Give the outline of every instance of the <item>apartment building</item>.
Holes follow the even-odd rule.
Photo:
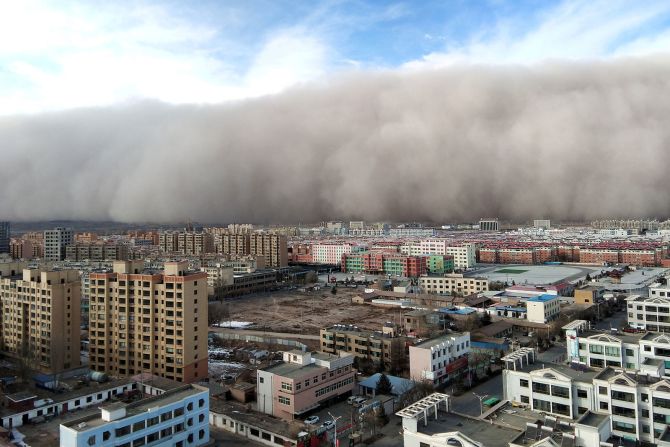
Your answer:
[[[28,260],[32,259],[36,257],[40,257],[41,247],[40,245],[36,245],[31,241],[23,239],[12,239],[10,242],[10,246],[9,250],[10,256],[14,259],[23,259]]]
[[[66,253],[66,247],[74,243],[74,230],[58,227],[52,230],[48,230],[44,232],[44,258],[48,261],[60,261],[65,259]]]
[[[164,231],[159,233],[159,241],[158,245],[161,250],[167,253],[177,253],[189,256],[195,256],[207,253],[214,253],[214,238],[212,234],[206,232],[184,231]]]
[[[55,373],[80,366],[80,281],[78,272],[74,270],[44,271],[37,269],[24,269],[21,276],[8,277],[0,279],[0,320],[2,324],[2,330],[0,334],[0,351],[10,356],[28,359],[31,367],[47,373]]]
[[[635,296],[631,296],[626,299],[627,305],[627,317],[628,325],[634,328],[657,332],[670,332],[670,289],[663,287],[650,287],[649,291],[650,297]]]
[[[66,246],[66,259],[72,261],[78,261],[89,260],[93,261],[114,260],[126,260],[129,258],[129,254],[127,245],[119,243],[79,243]]]
[[[470,332],[463,333],[452,333],[423,342],[409,347],[410,369],[410,379],[417,381],[430,381],[435,385],[441,385],[461,375],[467,369],[470,350]]]
[[[265,265],[271,268],[278,268],[288,266],[288,255],[287,240],[286,236],[273,233],[255,232],[250,234],[250,255],[257,256],[265,258]]]
[[[548,219],[535,219],[533,222],[533,227],[537,229],[547,230],[551,229],[551,221]]]
[[[513,354],[503,358],[508,368],[503,371],[504,398],[514,402],[527,404],[532,410],[572,419],[576,419],[588,412],[606,413],[612,434],[620,437],[654,443],[663,433],[670,421],[670,382],[658,373],[664,366],[648,363],[639,373],[630,373],[617,368],[607,367],[602,370],[579,370],[555,364],[517,366],[512,358]],[[509,369],[512,363],[516,369]]]
[[[526,300],[527,318],[528,322],[545,323],[552,321],[558,317],[560,313],[560,303],[557,295],[549,294],[544,294],[542,295],[532,297]]]
[[[447,239],[432,238],[422,240],[417,243],[407,244],[400,246],[400,253],[410,256],[429,255],[447,255],[453,257],[454,268],[461,269],[467,269],[473,267],[476,263],[476,246],[472,243],[454,244],[454,242]]]
[[[317,408],[323,403],[342,395],[351,394],[355,385],[355,371],[353,367],[353,356],[345,353],[337,355],[319,352],[312,353],[295,350],[283,352],[283,363],[257,370],[257,403],[259,411],[286,420],[291,420],[313,409]]]
[[[313,263],[322,264],[339,265],[341,264],[343,255],[352,253],[355,249],[352,244],[313,244],[311,247],[312,261]]]
[[[6,221],[0,221],[0,253],[10,253],[10,223]]]
[[[499,223],[498,219],[480,219],[479,224],[479,229],[482,231],[499,231],[500,229]]]
[[[381,331],[366,331],[352,325],[337,324],[328,328],[320,329],[321,348],[323,352],[336,354],[345,352],[357,357],[390,364],[405,356],[407,347],[410,343],[407,337],[398,336],[395,326],[389,325],[384,325]]]
[[[60,447],[113,447],[153,445],[183,447],[209,445],[209,389],[196,385],[185,385],[157,395],[127,404],[120,402],[110,403],[98,408],[99,412],[74,419],[60,425]]]
[[[643,369],[646,363],[663,363],[666,375],[670,373],[670,336],[662,333],[647,332],[643,334],[611,334],[589,330],[589,323],[584,320],[576,320],[563,327],[566,337],[567,358],[570,362],[593,368],[604,368],[608,366],[629,371],[639,371]]]
[[[428,256],[407,256],[395,253],[379,252],[362,252],[358,253],[343,254],[341,260],[341,271],[351,273],[384,274],[388,275],[407,277],[416,277],[428,273]],[[441,261],[433,260],[432,264],[435,269],[439,268],[444,269],[445,261],[448,268],[450,261],[443,258]]]
[[[466,295],[477,293],[489,290],[489,282],[486,278],[474,277],[466,277],[462,274],[457,274],[446,274],[443,276],[421,276],[419,279],[419,285],[423,292],[427,293],[444,294],[458,293]]]
[[[476,248],[475,244],[469,243],[459,245],[446,246],[445,254],[453,257],[455,268],[462,269],[468,269],[474,267],[476,263]]]
[[[202,267],[199,269],[207,274],[208,295],[213,295],[216,287],[220,286],[233,284],[234,273],[234,269],[222,263],[218,263],[213,266]]]
[[[187,271],[187,262],[166,262],[163,270],[145,270],[143,261],[114,261],[113,272],[90,274],[90,329],[89,360],[91,369],[115,376],[126,376],[142,373],[148,373],[182,382],[191,382],[200,380],[207,376],[207,273]]]

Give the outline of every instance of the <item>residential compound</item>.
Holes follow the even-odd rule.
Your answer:
[[[209,445],[209,389],[196,385],[185,385],[167,391],[161,394],[130,403],[114,402],[101,406],[99,412],[71,420],[60,425],[60,447],[84,447],[97,446],[104,447],[153,445],[183,447]]]
[[[198,255],[214,252],[214,238],[212,234],[206,232],[186,231],[163,231],[159,233],[159,247],[163,252],[170,253],[178,253],[184,255]]]
[[[121,243],[98,243],[91,242],[87,243],[79,243],[66,246],[66,260],[77,261],[89,260],[93,261],[114,260],[125,260],[129,259],[128,246]]]
[[[614,334],[589,330],[589,323],[584,320],[576,320],[563,327],[566,337],[567,361],[586,367],[597,368],[611,367],[624,369],[630,371],[638,371],[661,362],[666,370],[660,375],[670,375],[670,336],[661,333],[647,332],[643,334]]]
[[[437,386],[445,383],[462,374],[468,368],[468,355],[470,351],[470,332],[463,333],[451,333],[409,347],[410,369],[410,379],[417,381],[430,381]]]
[[[453,294],[454,292],[466,295],[477,293],[489,290],[489,282],[486,278],[472,277],[466,277],[462,274],[457,274],[454,273],[441,276],[421,276],[419,279],[419,285],[422,291],[426,293],[443,294]]]
[[[44,258],[48,261],[60,261],[65,259],[66,255],[66,247],[74,243],[74,230],[59,227],[52,230],[48,230],[44,232]]]
[[[193,382],[207,377],[207,274],[203,272],[191,272],[186,270],[187,262],[166,262],[163,271],[144,270],[143,261],[115,261],[112,272],[90,274],[90,330],[89,359],[91,370],[107,373],[114,376],[125,376],[142,373],[148,373],[182,382]]]
[[[0,320],[2,328],[0,332],[0,351],[10,356],[27,360],[32,368],[49,373],[56,373],[80,366],[80,305],[81,295],[79,274],[76,270],[46,271],[35,269],[24,269],[20,277],[15,270],[14,275],[0,279]]]
[[[296,417],[318,407],[324,402],[349,393],[355,388],[355,371],[353,367],[353,356],[343,353],[337,355],[317,352],[313,353],[294,350],[283,353],[283,363],[257,370],[257,403],[259,411],[287,420],[292,420]]]
[[[429,272],[439,274],[453,270],[453,260],[451,256],[443,255],[413,256],[406,256],[401,254],[384,252],[363,252],[346,254],[342,255],[341,262],[341,271],[351,273],[382,274],[395,276],[410,277],[416,277],[427,274]]]
[[[246,256],[250,255],[264,257],[266,268],[276,268],[288,266],[288,255],[287,240],[285,235],[269,232],[254,231],[246,227],[235,228],[231,229],[227,228],[210,227],[204,228],[204,232],[212,235],[213,239],[214,253],[235,256]]]
[[[348,243],[344,243],[342,244],[312,244],[311,248],[312,262],[318,264],[340,265],[342,261],[343,255],[352,253],[354,251],[358,251],[359,247]]]
[[[532,354],[520,350],[503,358],[507,368],[503,371],[503,398],[517,404],[528,405],[532,410],[570,419],[577,420],[577,424],[585,422],[583,418],[590,414],[600,415],[598,424],[603,430],[595,435],[601,441],[606,441],[609,435],[655,443],[670,422],[670,382],[658,373],[664,367],[653,362],[645,363],[639,371],[629,373],[619,368],[607,367],[603,369],[580,368],[576,369],[557,364],[532,365]],[[589,445],[603,445],[598,442]]]
[[[629,326],[635,328],[649,331],[670,332],[670,288],[657,286],[653,286],[649,288],[649,297],[644,297],[635,295],[631,296],[626,299],[627,307],[627,318]]]
[[[476,263],[476,245],[473,243],[454,243],[452,240],[432,238],[419,241],[421,242],[402,245],[399,249],[402,254],[414,256],[425,255],[447,255],[453,257],[454,268],[459,269],[467,269],[473,267]]]
[[[347,353],[359,358],[369,359],[376,362],[383,362],[386,366],[397,361],[406,355],[406,351],[409,341],[407,337],[398,336],[396,327],[391,324],[384,325],[381,331],[371,331],[361,330],[357,326],[337,324],[331,327],[320,330],[321,349],[323,352],[336,354]]]

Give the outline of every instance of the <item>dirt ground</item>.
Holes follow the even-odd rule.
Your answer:
[[[228,301],[231,320],[254,322],[253,328],[275,332],[288,332],[310,334],[319,334],[319,329],[336,324],[356,324],[360,329],[381,330],[383,322],[392,321],[398,322],[400,313],[398,309],[387,309],[365,305],[351,304],[351,298],[363,292],[362,288],[348,289],[340,287],[334,296],[329,289],[323,289],[315,292],[283,291],[262,295],[246,296],[233,301]]]

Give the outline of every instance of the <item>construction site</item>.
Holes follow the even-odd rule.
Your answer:
[[[246,296],[236,300],[226,302],[231,320],[236,320],[254,323],[246,328],[260,331],[319,335],[319,329],[336,324],[356,324],[360,329],[379,330],[383,323],[390,321],[399,322],[402,310],[398,308],[386,308],[352,303],[352,298],[363,293],[363,287],[355,288],[338,287],[333,295],[330,288],[323,288],[319,290],[305,291],[296,290],[277,292],[267,295]]]

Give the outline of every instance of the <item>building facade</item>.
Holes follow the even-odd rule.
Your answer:
[[[670,290],[658,287],[653,287],[649,289],[650,297],[632,296],[626,299],[627,309],[627,317],[628,325],[634,328],[657,332],[670,332],[670,294]]]
[[[528,321],[538,323],[546,323],[555,320],[560,315],[560,303],[557,295],[549,294],[543,294],[543,295],[531,297],[526,301],[527,315]]]
[[[193,382],[207,377],[207,274],[203,272],[188,272],[186,262],[167,262],[163,271],[144,270],[143,262],[115,261],[112,273],[90,273],[89,348],[89,362],[92,370],[122,377],[142,373],[148,373],[182,382]]]
[[[10,253],[10,223],[6,221],[0,221],[0,253]]]
[[[127,245],[119,243],[79,243],[66,246],[66,260],[77,261],[89,260],[93,261],[114,260],[126,260],[129,258],[129,254]]]
[[[410,367],[410,379],[417,381],[429,381],[436,385],[441,385],[459,376],[467,369],[470,350],[470,332],[463,333],[452,333],[414,345],[409,347]]]
[[[311,410],[319,407],[321,403],[352,392],[355,385],[355,371],[353,367],[353,356],[346,354],[335,355],[326,353],[313,353],[294,350],[283,353],[283,363],[266,368],[257,370],[257,403],[259,411],[287,420],[291,420]]]
[[[486,278],[472,277],[465,277],[461,274],[447,274],[443,276],[423,276],[419,278],[419,285],[424,293],[450,294],[455,292],[466,295],[477,293],[489,290],[489,282]]]
[[[31,368],[50,373],[56,373],[80,366],[80,311],[81,301],[80,280],[78,272],[74,270],[50,271],[41,271],[37,269],[24,269],[20,279],[10,277],[0,279],[0,320],[2,324],[0,335],[0,350],[10,356],[27,360]]]
[[[369,359],[375,362],[382,362],[387,365],[397,361],[406,355],[408,342],[408,338],[398,336],[395,327],[384,326],[382,331],[365,331],[351,325],[338,324],[320,330],[321,349],[323,352],[337,354],[344,352],[359,358]]]
[[[209,389],[196,385],[185,386],[167,391],[162,394],[150,397],[128,404],[117,402],[100,407],[100,412],[72,420],[60,425],[60,447],[82,447],[99,446],[104,447],[141,446],[146,445],[166,447],[195,447],[209,444]]]
[[[52,230],[48,230],[44,232],[44,258],[48,261],[60,261],[65,259],[66,255],[66,247],[74,243],[74,230],[68,229],[61,227],[59,227]]]

